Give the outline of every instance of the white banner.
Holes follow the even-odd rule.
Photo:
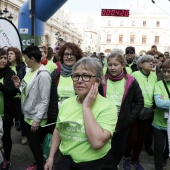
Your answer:
[[[21,52],[22,50],[22,48],[19,34],[17,29],[13,23],[8,20],[4,18],[0,18],[0,48],[5,47],[3,46],[8,46],[11,47],[9,46],[17,47]]]

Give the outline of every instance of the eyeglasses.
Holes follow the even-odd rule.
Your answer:
[[[144,62],[143,60],[143,64],[145,62],[149,63],[153,63],[153,60],[145,60]]]
[[[72,74],[72,76],[71,77],[74,82],[75,82],[79,81],[80,77],[81,77],[84,82],[89,82],[92,77],[96,77],[97,76],[87,75],[86,74],[80,75],[76,74]]]
[[[68,58],[68,57],[72,57],[70,58],[75,57],[73,53],[64,53],[64,56]]]

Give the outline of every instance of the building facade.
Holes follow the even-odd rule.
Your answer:
[[[69,42],[73,42],[79,45],[81,45],[83,39],[81,34],[78,30],[74,28],[74,24],[70,24],[70,22],[67,18],[66,14],[60,9],[46,22],[45,27],[45,34],[43,38],[43,44],[47,45],[48,46],[54,47],[57,43],[59,41],[62,39]],[[0,13],[1,15],[1,17],[7,18],[11,15],[13,17],[11,20],[16,27],[17,29],[18,23],[18,12],[20,8],[25,2],[24,0],[1,0],[0,3],[0,7],[1,11],[3,14]],[[8,13],[4,13],[5,7],[8,11]]]
[[[152,45],[156,45],[158,47],[158,51],[162,52],[170,50],[170,30],[168,25],[170,17],[166,15],[160,14],[153,14],[155,15],[149,14],[133,14],[128,17],[124,17],[102,16],[101,19],[101,40],[100,45],[101,51],[102,51],[108,54],[113,48],[120,48],[124,50],[128,46],[134,46],[137,54],[141,55],[143,54],[150,49]]]

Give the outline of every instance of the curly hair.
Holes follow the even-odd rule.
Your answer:
[[[9,51],[13,51],[15,54],[16,58],[16,62],[17,64],[21,64],[23,62],[22,53],[21,52],[18,48],[14,47],[9,47],[7,50],[7,54]]]
[[[82,58],[83,54],[83,53],[79,46],[74,43],[68,42],[65,44],[60,48],[58,53],[59,59],[62,65],[64,62],[63,57],[64,59],[64,53],[67,48],[70,48],[71,49],[74,56],[75,56],[76,60],[77,61]]]

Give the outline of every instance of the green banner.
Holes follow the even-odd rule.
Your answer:
[[[20,34],[22,45],[23,49],[24,49],[28,46],[32,44],[32,36],[28,34]],[[35,40],[34,45],[38,45],[37,46],[41,45],[43,41],[42,36],[35,36]]]

